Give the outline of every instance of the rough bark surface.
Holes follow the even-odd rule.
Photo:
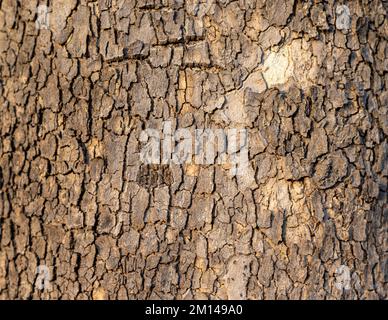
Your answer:
[[[178,0],[80,0],[28,1],[0,0],[0,299],[384,299],[388,298],[387,230],[388,122],[388,35],[387,2],[358,0],[343,2],[349,10],[340,9],[341,1],[253,0],[188,1]],[[247,128],[249,132],[249,175],[230,177],[228,165],[147,165],[139,163],[140,135],[144,128],[161,128],[165,120],[171,120],[176,128]],[[49,29],[36,28],[38,4],[46,4],[50,10]],[[349,269],[350,284],[344,288],[337,286],[341,265]],[[48,267],[49,287],[38,287],[40,266]]]

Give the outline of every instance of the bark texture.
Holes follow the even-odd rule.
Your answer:
[[[388,25],[386,1],[222,0],[218,1],[170,0],[78,0],[30,1],[0,0],[0,299],[386,299],[388,295],[387,233],[388,119]],[[146,165],[139,162],[140,134],[144,128],[161,129],[165,120],[172,120],[175,128],[247,128],[249,132],[249,169],[244,176],[230,176],[228,165]],[[36,27],[38,4],[48,5],[50,12],[48,29]],[[50,287],[40,287],[40,266],[46,266]],[[349,271],[349,285],[338,286],[340,273],[344,265]]]

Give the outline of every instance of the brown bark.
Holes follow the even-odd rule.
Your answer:
[[[388,295],[387,233],[388,39],[387,3],[383,1],[347,1],[341,10],[336,1],[304,1],[224,0],[207,2],[175,0],[80,0],[28,1],[0,0],[0,299],[298,299],[386,299]],[[228,165],[147,165],[139,161],[140,135],[144,128],[160,128],[169,119],[176,128],[248,128],[250,170],[246,176],[230,176]],[[36,25],[38,4],[47,5],[50,11],[47,30]],[[349,271],[349,284],[340,286],[343,268]],[[42,286],[42,265],[48,276],[49,286]]]

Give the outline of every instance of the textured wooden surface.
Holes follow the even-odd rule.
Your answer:
[[[38,1],[0,0],[0,299],[283,299],[386,299],[388,295],[387,233],[388,119],[388,33],[387,4],[382,1],[347,1],[347,9],[338,9],[336,1],[253,0],[200,2],[193,0],[99,0],[50,0],[48,28],[36,27]],[[249,132],[249,169],[246,177],[230,177],[227,165],[147,165],[139,162],[140,134],[144,128],[162,129],[163,121],[172,121],[175,128],[247,128]],[[42,289],[39,265],[46,267],[49,286]],[[348,269],[349,285],[341,287],[340,270]]]

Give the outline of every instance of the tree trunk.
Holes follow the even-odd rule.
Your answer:
[[[82,0],[28,1],[0,0],[0,299],[371,299],[386,299],[388,295],[387,232],[388,38],[387,2],[358,0],[339,4],[335,1],[261,0],[218,1],[180,0]],[[194,136],[196,130],[207,129],[217,132],[247,131],[247,163],[232,162],[233,152],[216,151],[216,157],[205,163],[192,156],[184,163],[174,162],[167,152],[167,161],[153,162],[143,150],[151,148],[149,131],[164,134],[170,123],[174,140],[177,129]],[[211,136],[204,146],[213,146]]]

